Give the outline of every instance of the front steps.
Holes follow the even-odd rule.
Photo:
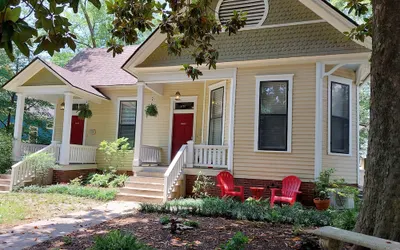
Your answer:
[[[164,184],[164,179],[163,177],[167,167],[145,167],[136,173],[135,169],[135,176],[131,176],[125,183],[124,187],[120,189],[119,193],[117,195],[117,200],[130,201],[148,203],[153,203],[160,204],[163,202]],[[178,181],[178,183],[175,187],[170,198],[175,198],[179,197],[181,188],[183,188],[182,181]]]
[[[8,192],[10,191],[11,175],[5,174],[0,174],[0,193]]]

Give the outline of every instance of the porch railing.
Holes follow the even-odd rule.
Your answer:
[[[23,157],[36,152],[48,146],[48,145],[33,144],[27,143],[21,143],[21,149],[20,147],[21,156],[21,160]]]
[[[161,156],[162,148],[158,147],[143,145],[141,146],[140,157],[141,163],[148,164],[160,164],[161,162]]]
[[[19,162],[13,165],[12,168],[11,174],[10,191],[12,191],[15,186],[17,186],[22,185],[24,181],[34,176],[35,174],[35,168],[28,159],[24,159]],[[33,155],[38,154],[44,152],[55,154],[56,153],[57,145],[55,144],[51,144],[40,150],[32,154]]]
[[[208,145],[194,145],[194,153],[193,166],[196,167],[209,167],[224,168],[228,168],[227,160],[228,154],[228,146]]]
[[[70,147],[70,153],[69,162],[72,163],[76,163],[83,164],[88,163],[86,164],[96,163],[96,153],[97,147],[71,144]]]
[[[182,146],[172,161],[164,175],[164,192],[163,197],[164,203],[168,198],[173,190],[174,187],[177,182],[182,174],[187,162],[187,145],[182,145]]]

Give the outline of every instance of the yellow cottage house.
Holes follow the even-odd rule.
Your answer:
[[[202,69],[205,75],[192,82],[180,69],[182,64],[194,61],[188,52],[179,57],[168,54],[165,45],[166,36],[157,28],[141,46],[127,46],[124,53],[113,58],[105,49],[89,49],[81,52],[63,68],[37,58],[3,87],[8,90],[16,92],[18,96],[14,136],[14,157],[17,162],[12,169],[11,187],[19,185],[33,174],[20,156],[40,150],[54,153],[61,167],[54,174],[54,182],[65,182],[80,175],[95,171],[106,166],[97,147],[102,140],[112,141],[120,137],[127,137],[134,148],[124,161],[124,170],[134,174],[120,194],[120,199],[160,201],[179,195],[190,194],[195,175],[200,171],[209,176],[216,176],[221,170],[228,170],[233,174],[238,185],[244,185],[248,197],[250,186],[278,185],[283,178],[289,175],[297,175],[302,181],[300,200],[309,201],[313,195],[313,182],[323,169],[336,168],[336,176],[344,177],[348,184],[358,184],[358,87],[369,75],[370,40],[363,42],[349,40],[343,33],[358,25],[324,0],[214,0],[216,16],[222,23],[236,10],[248,11],[248,25],[236,35],[219,34],[214,43],[220,54],[217,70]],[[21,143],[24,101],[29,96],[55,103],[54,142],[46,147]],[[94,117],[81,121],[76,115],[79,105],[89,103]],[[149,103],[157,105],[159,113],[157,117],[146,117],[144,110]]]

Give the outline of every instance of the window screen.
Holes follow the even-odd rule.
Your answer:
[[[131,147],[135,146],[134,145],[135,138],[136,118],[136,112],[137,102],[135,101],[121,101],[120,104],[119,124],[118,131],[118,138],[122,138],[123,137],[128,138],[128,141]]]
[[[349,154],[349,148],[350,140],[349,135],[350,127],[349,129],[350,113],[350,86],[348,85],[335,82],[331,82],[331,136],[330,134],[331,142],[331,152],[336,153]]]
[[[288,81],[262,81],[260,84],[259,116],[258,147],[259,150],[287,151],[288,118],[288,88],[289,84]]]
[[[223,143],[222,139],[223,121],[223,111],[224,105],[223,101],[224,95],[224,86],[219,88],[211,91],[210,96],[210,112],[209,133],[208,144],[211,145],[222,145]]]

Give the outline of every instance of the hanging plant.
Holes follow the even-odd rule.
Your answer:
[[[146,117],[150,116],[155,117],[158,115],[158,109],[156,105],[156,104],[151,103],[153,104],[150,104],[145,107],[145,109]]]
[[[92,112],[89,107],[89,104],[81,104],[83,105],[79,105],[78,115],[79,119],[84,120],[86,118],[88,119],[92,117]]]

